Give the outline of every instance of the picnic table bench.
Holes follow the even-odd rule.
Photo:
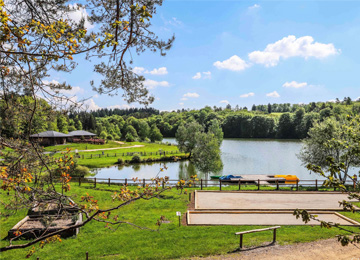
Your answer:
[[[270,227],[262,229],[248,230],[249,231],[236,232],[235,235],[240,235],[240,249],[244,248],[243,247],[243,235],[246,234],[258,232],[264,231],[273,230],[273,242],[271,243],[275,243],[276,241],[276,230],[279,228],[281,228],[281,226],[273,226],[275,227]]]

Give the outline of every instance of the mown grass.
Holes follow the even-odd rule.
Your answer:
[[[141,159],[156,158],[160,158],[164,156],[159,153],[160,150],[167,153],[170,152],[174,152],[171,154],[165,154],[168,156],[176,156],[185,155],[183,152],[178,152],[178,147],[173,145],[169,145],[153,143],[132,142],[127,144],[126,146],[143,145],[143,147],[126,148],[118,149],[114,150],[104,151],[104,155],[101,151],[87,152],[80,152],[79,154],[80,158],[77,159],[78,164],[92,168],[110,166],[116,164],[119,158],[130,161],[134,155],[127,155],[127,153],[146,153],[146,155],[142,156],[141,155]]]
[[[112,141],[108,141],[108,142],[102,145],[98,144],[94,144],[76,143],[68,143],[63,145],[49,146],[44,148],[45,151],[52,151],[50,152],[59,151],[64,151],[67,149],[65,148],[70,148],[73,150],[77,149],[80,150],[81,150],[102,149],[120,147],[129,146],[128,144],[120,144],[116,142]]]
[[[158,218],[162,215],[172,222],[162,225],[159,231],[141,230],[124,224],[115,230],[106,229],[104,223],[93,222],[81,228],[80,232],[77,237],[65,239],[60,243],[51,244],[40,250],[38,244],[34,247],[38,250],[30,259],[69,259],[85,259],[85,252],[89,252],[90,259],[163,259],[186,258],[194,256],[204,256],[222,254],[234,251],[238,248],[238,237],[234,236],[235,232],[259,228],[259,226],[184,226],[178,227],[178,219],[175,214],[176,211],[187,212],[188,195],[182,194],[175,190],[166,191],[161,197],[147,201],[143,200],[132,204],[117,212],[113,212],[112,216],[118,214],[120,219],[131,221],[136,224],[154,229],[158,228],[155,224]],[[347,232],[336,229],[322,229],[318,226],[283,226],[278,232],[277,240],[280,245],[302,242],[306,242],[333,237],[338,234],[346,234]],[[77,202],[83,194],[88,193],[97,198],[101,208],[106,208],[114,205],[110,197],[114,191],[119,190],[119,186],[115,185],[98,184],[96,190],[91,183],[85,183],[80,187],[73,183],[70,193]],[[6,236],[8,230],[26,215],[26,210],[21,210],[16,215],[5,219],[1,217],[1,247],[7,244]],[[251,247],[271,242],[272,237],[271,232],[261,232],[247,235],[244,240],[245,247]],[[6,252],[1,254],[1,259],[20,259],[25,257],[30,248]],[[360,222],[359,214],[346,213],[346,215]],[[7,195],[2,191],[1,195],[6,201]],[[346,227],[352,230],[358,230],[358,228]],[[0,206],[2,213],[4,208]]]

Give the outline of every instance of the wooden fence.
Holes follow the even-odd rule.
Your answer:
[[[85,159],[101,158],[106,157],[116,157],[133,156],[136,154],[142,156],[149,156],[158,155],[163,156],[170,155],[181,154],[183,153],[178,150],[176,151],[168,151],[148,152],[128,152],[118,153],[120,152],[114,153],[108,153],[102,152],[98,154],[85,154],[77,155],[78,158]]]
[[[242,190],[246,186],[251,186],[257,190],[261,190],[261,187],[268,189],[268,187],[272,187],[276,190],[280,190],[282,186],[283,187],[291,188],[291,190],[299,191],[303,187],[309,188],[310,187],[317,191],[321,188],[325,188],[323,185],[324,179],[320,180],[299,180],[286,183],[277,180],[273,183],[269,184],[267,181],[259,179],[254,181],[254,183],[249,183],[249,181],[245,181],[240,179],[236,182],[226,182],[219,180],[199,179],[198,181],[194,181],[192,185],[193,188],[201,190],[208,187],[217,187],[221,191],[224,187],[229,188],[229,187],[233,190]],[[115,185],[122,186],[126,185],[131,186],[131,185],[138,186],[140,185],[144,187],[148,184],[152,184],[155,182],[151,179],[139,179],[135,180],[126,178],[122,179],[100,178],[93,177],[95,178],[72,177],[72,182],[77,182],[80,187],[83,184],[91,184],[95,189],[98,184],[107,184],[108,186]],[[162,183],[162,187],[169,186],[175,186],[181,179],[169,179],[167,183]],[[357,184],[355,180],[347,180],[345,183],[346,186],[355,190]],[[336,191],[336,188],[333,189]]]

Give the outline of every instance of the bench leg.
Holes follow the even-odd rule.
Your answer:
[[[276,241],[276,229],[274,229],[273,234],[273,243],[277,242]]]
[[[242,249],[243,245],[243,234],[240,234],[240,249]]]

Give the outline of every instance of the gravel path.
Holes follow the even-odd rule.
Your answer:
[[[258,248],[241,252],[232,253],[225,255],[214,256],[202,258],[192,258],[193,260],[198,259],[205,260],[236,260],[234,259],[249,260],[263,259],[270,260],[305,260],[309,259],[320,260],[360,260],[360,248],[353,245],[343,247],[336,239],[328,239],[313,242],[296,244],[281,246],[278,245]]]

